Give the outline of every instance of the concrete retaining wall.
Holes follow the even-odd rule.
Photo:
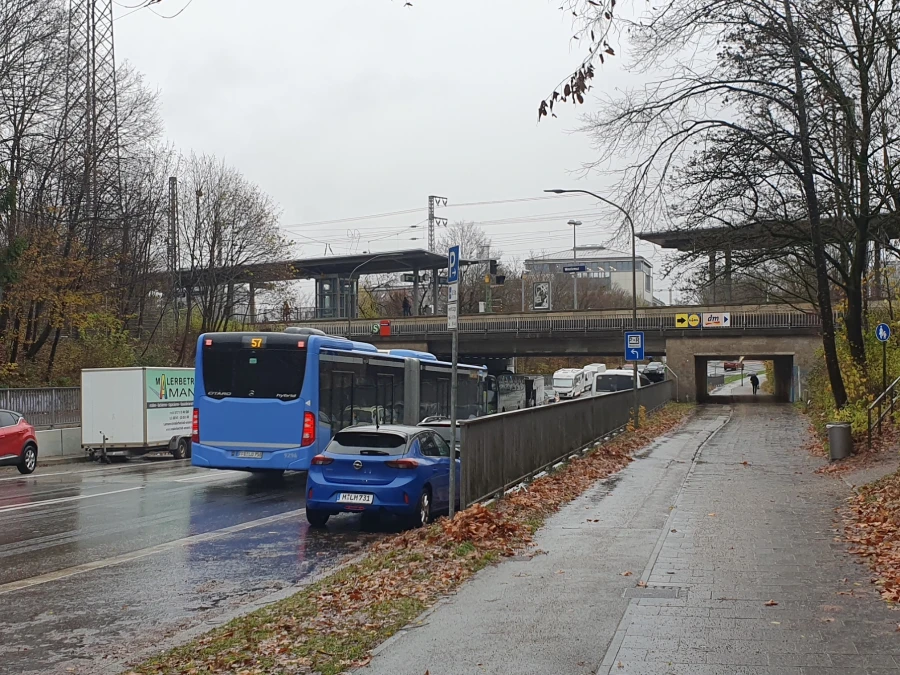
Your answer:
[[[81,447],[81,427],[67,427],[55,429],[36,431],[39,453],[39,457],[57,457],[71,455],[79,456],[83,454]]]

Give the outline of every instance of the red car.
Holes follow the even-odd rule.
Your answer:
[[[26,421],[22,415],[12,411],[0,410],[0,466],[16,466],[21,474],[30,474],[35,470],[37,463],[38,447],[34,427]]]
[[[736,371],[742,369],[742,364],[739,362],[729,362],[725,361],[724,364],[724,371]]]

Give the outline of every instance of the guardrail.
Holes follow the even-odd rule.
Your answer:
[[[81,394],[79,386],[66,388],[38,388],[4,389],[0,390],[0,408],[20,412],[34,427],[51,427],[80,424],[81,404]]]
[[[506,334],[587,333],[605,331],[623,331],[635,328],[630,311],[615,310],[543,314],[536,313],[513,315],[490,314],[459,316],[458,327],[459,333],[478,334]],[[808,311],[779,307],[752,311],[729,311],[729,324],[727,328],[741,330],[762,330],[800,328],[820,328],[820,316],[812,308]],[[676,314],[703,313],[711,308],[688,309],[673,307],[645,308],[638,311],[636,330],[650,331],[721,332],[723,327],[703,328],[702,324],[694,327],[676,325]],[[448,333],[446,318],[442,316],[419,317],[390,319],[390,335],[418,337]],[[304,326],[318,329],[332,335],[347,336],[348,320],[303,320]],[[358,319],[349,321],[350,336],[370,336],[378,332],[379,319]],[[273,321],[260,321],[259,326]]]
[[[867,446],[871,450],[872,442],[872,433],[874,426],[877,426],[879,434],[882,432],[882,424],[884,417],[889,414],[893,415],[895,409],[895,405],[900,399],[900,377],[898,377],[867,407]],[[872,414],[877,408],[877,416],[874,424]]]
[[[461,423],[461,454],[462,460],[461,497],[466,506],[502,492],[608,435],[626,426],[631,414],[632,391],[628,390],[607,395],[584,398],[517,411],[492,415]],[[673,399],[673,381],[666,381],[639,389],[639,404],[649,412]]]

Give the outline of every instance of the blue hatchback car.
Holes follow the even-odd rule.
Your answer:
[[[368,518],[384,513],[400,515],[414,528],[428,523],[434,513],[449,509],[450,446],[440,435],[431,429],[398,425],[366,426],[350,427],[336,433],[324,452],[312,459],[307,481],[306,515],[309,522],[313,527],[324,527],[331,515],[346,512],[359,512]],[[454,459],[455,469],[459,479],[459,461]],[[459,501],[459,480],[456,480],[456,497]]]

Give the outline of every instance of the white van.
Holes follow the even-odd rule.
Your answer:
[[[557,370],[553,376],[553,388],[560,399],[570,399],[578,397],[586,390],[587,380],[587,375],[583,369],[569,368]]]
[[[592,395],[597,396],[605,395],[621,391],[628,391],[632,389],[634,384],[634,374],[632,369],[611,369],[593,375],[592,390]],[[652,384],[650,380],[644,375],[639,373],[638,378],[638,388],[648,386]]]
[[[585,391],[591,391],[593,387],[594,378],[597,373],[606,372],[606,365],[601,363],[593,363],[585,366],[583,369],[586,375],[586,384]]]

